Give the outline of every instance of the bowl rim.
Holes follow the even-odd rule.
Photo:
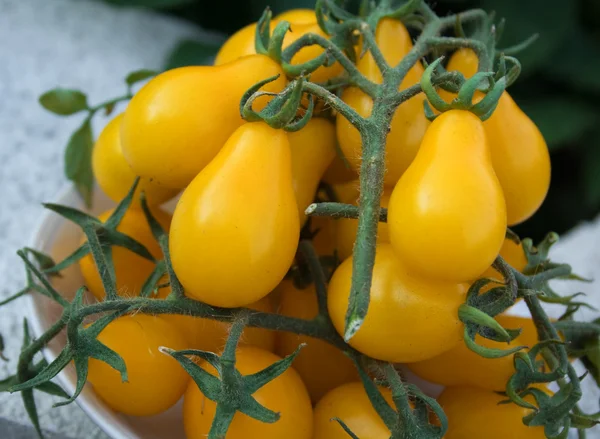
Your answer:
[[[108,423],[102,413],[98,412],[93,406],[92,402],[87,399],[84,394],[74,400],[82,410],[95,425],[108,436],[113,439],[127,439],[128,437],[120,430],[116,424]],[[41,241],[45,240],[44,231],[50,222],[56,214],[49,210],[45,209],[36,225],[28,244],[32,248],[36,249]],[[40,315],[37,313],[35,295],[31,294],[26,295],[27,308],[26,313],[29,317],[29,325],[31,326],[34,336],[42,334],[45,332]],[[73,195],[78,196],[73,185],[65,184],[52,199],[57,203],[72,205],[64,201]],[[72,395],[76,388],[75,384],[70,381],[63,370],[57,376],[59,383],[68,394]],[[44,358],[50,363],[56,359],[57,355],[54,354],[50,348],[44,347],[41,351]]]

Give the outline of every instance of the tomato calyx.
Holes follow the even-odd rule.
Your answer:
[[[300,345],[294,353],[264,369],[254,374],[244,376],[235,368],[236,362],[236,351],[240,337],[247,323],[247,316],[244,312],[240,314],[234,322],[221,357],[215,353],[199,350],[191,350],[175,351],[166,347],[161,347],[160,351],[173,357],[188,373],[205,396],[209,399],[217,403],[216,412],[208,438],[218,438],[225,437],[230,424],[238,411],[254,419],[267,423],[276,422],[280,417],[279,413],[275,412],[260,404],[252,395],[259,389],[279,376],[288,369],[304,345]],[[217,371],[218,377],[211,374],[190,357],[196,357],[208,363]]]

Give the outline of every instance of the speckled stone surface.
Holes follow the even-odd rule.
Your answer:
[[[16,250],[27,244],[42,212],[41,202],[51,200],[66,183],[62,172],[63,162],[62,153],[69,135],[82,122],[79,116],[61,118],[45,111],[37,102],[37,97],[44,91],[59,86],[77,88],[87,92],[91,104],[124,93],[123,79],[128,72],[142,68],[160,68],[166,56],[180,38],[199,37],[198,29],[182,21],[164,17],[148,11],[118,9],[99,2],[84,0],[0,0],[0,137],[0,294],[1,298],[23,286],[23,273],[15,254]],[[41,424],[50,431],[58,432],[54,437],[95,439],[105,437],[75,404],[52,410],[53,399],[38,395]],[[23,309],[18,303],[2,310],[0,314],[0,331],[6,338],[9,363],[0,362],[0,378],[14,370],[19,341],[11,339],[9,334],[21,334]],[[19,395],[0,394],[0,438],[27,437],[1,423],[2,417],[26,424],[27,420]],[[101,116],[95,122],[95,133],[106,122]]]
[[[27,244],[42,213],[41,202],[51,200],[66,183],[62,175],[62,152],[68,137],[81,121],[78,116],[62,119],[47,112],[38,105],[37,98],[42,92],[59,85],[82,89],[87,92],[91,103],[120,94],[123,90],[122,78],[130,71],[140,68],[157,68],[178,38],[196,36],[198,31],[185,23],[142,11],[118,10],[104,4],[85,0],[0,0],[0,152],[0,294],[0,298],[18,290],[23,284],[23,274],[15,255],[16,250]],[[599,280],[590,284],[562,283],[560,292],[587,292],[589,301],[600,308],[600,220],[579,227],[564,238],[556,247],[554,259],[571,263],[579,274]],[[41,424],[57,438],[74,438],[97,439],[106,437],[75,404],[57,409],[51,408],[53,398],[38,395]],[[0,377],[4,377],[15,367],[24,310],[18,303],[3,309],[0,315],[0,331],[7,339],[6,355],[11,359],[8,363],[0,362]],[[26,425],[28,421],[19,396],[0,393],[0,439],[30,438],[34,432],[3,423],[2,417]],[[585,392],[584,409],[595,413],[600,393],[587,378],[583,384]],[[96,133],[106,120],[95,120]],[[589,319],[599,314],[587,311],[583,316]],[[600,438],[600,433],[596,430],[588,438]]]

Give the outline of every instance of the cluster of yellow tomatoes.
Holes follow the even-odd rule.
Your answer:
[[[344,118],[313,117],[299,132],[287,133],[260,122],[247,123],[240,117],[239,104],[243,93],[257,82],[278,75],[278,79],[263,86],[263,91],[278,92],[286,86],[286,77],[278,63],[254,50],[255,25],[250,25],[232,36],[222,47],[213,66],[186,67],[164,72],[147,83],[133,98],[124,113],[115,117],[102,132],[93,151],[93,170],[100,187],[117,202],[124,197],[137,175],[156,218],[169,234],[172,265],[188,297],[219,307],[246,307],[309,320],[318,314],[315,288],[297,289],[285,276],[294,261],[301,227],[308,222],[303,210],[314,200],[320,180],[330,183],[339,201],[357,205],[361,144],[360,133]],[[439,399],[449,418],[448,439],[481,437],[483,427],[488,438],[543,438],[543,429],[525,427],[520,421],[526,410],[512,404],[497,406],[502,397],[493,392],[503,390],[513,371],[512,358],[484,359],[469,351],[462,342],[464,328],[458,317],[458,307],[464,302],[469,283],[482,276],[501,278],[490,266],[499,253],[519,271],[527,265],[522,247],[505,239],[506,226],[528,219],[542,203],[549,185],[550,171],[548,151],[538,130],[505,91],[493,116],[484,123],[466,110],[449,110],[430,123],[423,113],[423,95],[416,96],[400,106],[394,114],[387,141],[385,187],[381,205],[389,209],[388,224],[380,224],[370,306],[364,324],[349,343],[360,352],[380,360],[405,364],[423,379],[449,386]],[[236,366],[242,374],[253,374],[294,351],[300,342],[308,343],[289,370],[253,394],[258,402],[282,415],[278,423],[265,424],[237,412],[227,438],[339,439],[348,437],[334,417],[342,419],[359,438],[388,439],[390,432],[373,409],[349,358],[328,343],[294,334],[247,327],[242,337]],[[99,340],[124,357],[130,382],[122,383],[119,374],[104,363],[91,359],[88,376],[98,395],[116,411],[137,416],[154,415],[172,406],[184,394],[184,428],[189,439],[206,437],[215,413],[215,403],[207,399],[175,360],[158,352],[159,345],[177,350],[191,348],[219,352],[225,345],[229,324],[183,315],[150,316],[134,315],[117,318],[99,336]],[[351,255],[357,228],[356,220],[316,218],[309,225],[318,232],[313,240],[319,255],[338,254],[342,260],[328,286],[328,310],[335,328],[342,334],[352,275]],[[115,246],[113,256],[120,295],[137,295],[155,265],[126,249]],[[388,63],[395,65],[411,50],[411,39],[401,21],[385,19],[379,23],[375,38]],[[143,243],[158,260],[163,257],[138,204],[133,204],[117,229]],[[287,19],[292,25],[284,46],[309,32],[323,35],[311,10],[294,10],[274,18],[272,25]],[[530,319],[499,316],[502,326],[524,329],[513,345],[534,345],[537,335]],[[100,301],[106,295],[91,256],[79,261],[88,288]],[[374,102],[357,88],[347,88],[340,97],[360,114],[368,117]],[[448,69],[461,71],[467,78],[475,73],[478,59],[469,50],[460,50],[451,58]],[[358,69],[372,81],[381,82],[381,74],[369,53],[358,60]],[[309,80],[321,82],[341,74],[340,65],[317,68]],[[321,54],[320,46],[304,47],[291,61],[304,62]],[[419,63],[409,71],[401,87],[417,84],[424,70]],[[184,190],[172,217],[158,206]],[[335,151],[338,145],[351,166],[348,170]],[[478,337],[478,343],[495,348],[501,344]],[[257,110],[265,105],[269,96],[261,96],[254,105]],[[158,291],[157,301],[166,297],[170,290],[167,286]],[[386,399],[391,403],[391,391],[381,388]]]

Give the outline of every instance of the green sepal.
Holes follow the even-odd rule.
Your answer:
[[[497,106],[500,98],[506,87],[506,77],[503,77],[496,81],[491,90],[485,96],[481,101],[473,105],[470,111],[480,117],[482,121],[487,120],[491,115]]]
[[[169,245],[169,239],[168,235],[152,214],[150,210],[144,193],[142,191],[141,198],[141,206],[149,226],[155,238],[158,242],[163,254],[166,271],[168,275],[171,292],[167,297],[167,301],[171,298],[179,298],[184,297],[184,289],[174,271],[171,263]]]
[[[266,368],[256,373],[244,377],[245,388],[252,394],[265,385],[279,376],[291,367],[292,363],[300,352],[302,348],[306,346],[306,344],[302,343],[296,349],[293,353],[278,361],[272,364]]]
[[[53,268],[56,264],[52,257],[42,252],[32,248],[28,247],[24,247],[23,250],[27,254],[33,256],[38,265],[40,270],[46,273]],[[56,272],[54,275],[59,276]]]
[[[304,113],[301,117],[294,121],[292,121],[283,127],[284,130],[288,132],[294,132],[298,131],[306,126],[311,119],[313,115],[314,109],[314,97],[310,94],[308,94],[308,106]]]
[[[71,348],[67,345],[61,352],[53,362],[49,364],[35,376],[25,382],[17,384],[9,389],[10,393],[31,389],[54,378],[60,371],[66,367],[73,358],[73,353]]]
[[[209,399],[213,401],[218,401],[221,389],[221,383],[219,379],[208,372],[187,356],[197,356],[200,358],[207,359],[212,358],[207,354],[211,353],[203,351],[197,352],[195,350],[175,351],[169,348],[161,347],[160,351],[165,354],[169,355],[179,362],[183,369],[187,372],[203,394]],[[208,362],[214,365],[214,363],[212,359]],[[220,366],[219,368],[215,367],[219,372]]]
[[[264,96],[277,96],[277,93],[265,92],[259,91],[263,86],[278,79],[280,75],[276,75],[262,80],[250,87],[242,96],[239,109],[241,117],[249,122],[253,122],[262,120],[258,113],[252,109],[252,104],[257,97]]]
[[[303,46],[303,40],[299,39],[287,47],[282,57],[281,67],[288,77],[295,78],[309,75],[320,67],[326,65],[330,65],[333,60],[330,56],[327,51],[325,51],[316,57],[310,60],[300,64],[291,64],[291,60],[288,54],[293,53]]]
[[[444,59],[444,57],[440,57],[433,61],[425,70],[421,77],[421,87],[428,100],[430,105],[440,112],[448,111],[452,106],[444,101],[438,94],[432,81],[432,76],[436,69]]]
[[[136,177],[133,183],[129,189],[126,195],[118,204],[104,224],[106,228],[116,229],[132,204],[135,192],[139,184],[140,177]]]
[[[526,348],[526,346],[517,346],[512,348],[506,349],[490,348],[479,345],[474,341],[475,332],[465,325],[464,337],[464,341],[466,346],[472,351],[485,358],[491,358],[491,359],[504,357],[509,356],[517,352]]]
[[[453,108],[463,109],[467,110],[475,107],[472,101],[475,93],[480,89],[482,83],[487,80],[489,81],[493,81],[494,72],[478,72],[467,80],[460,89],[457,96],[453,102]]]
[[[85,242],[73,252],[63,260],[52,267],[48,269],[44,270],[44,274],[53,275],[57,274],[63,270],[76,263],[88,254],[89,254],[89,248],[87,242]]]
[[[371,404],[389,430],[392,430],[397,421],[398,415],[394,409],[390,406],[383,396],[378,388],[369,375],[364,369],[358,356],[350,355],[356,367]]]
[[[268,6],[259,19],[256,25],[255,36],[255,50],[257,54],[267,55],[270,37],[270,24],[272,16],[272,12]]]
[[[29,273],[32,273],[37,279],[42,284],[43,288],[36,288],[36,292],[37,291],[46,296],[50,298],[64,307],[68,305],[68,301],[61,296],[59,292],[55,289],[45,276],[36,268],[27,257],[24,251],[20,250],[16,253],[22,260],[24,262]]]
[[[286,34],[290,28],[290,23],[286,21],[282,21],[277,24],[270,38],[268,45],[267,52],[268,56],[278,63],[281,62],[283,42]]]
[[[164,260],[160,260],[162,261],[158,261],[155,267],[150,275],[144,283],[141,290],[140,295],[142,297],[150,297],[155,295],[158,293],[158,289],[157,285],[160,280],[167,272],[166,264]]]
[[[507,331],[492,317],[480,310],[466,304],[462,304],[459,308],[458,313],[459,319],[466,325],[473,324],[486,327],[492,329],[498,336],[501,340],[507,342],[511,341],[511,337]]]

